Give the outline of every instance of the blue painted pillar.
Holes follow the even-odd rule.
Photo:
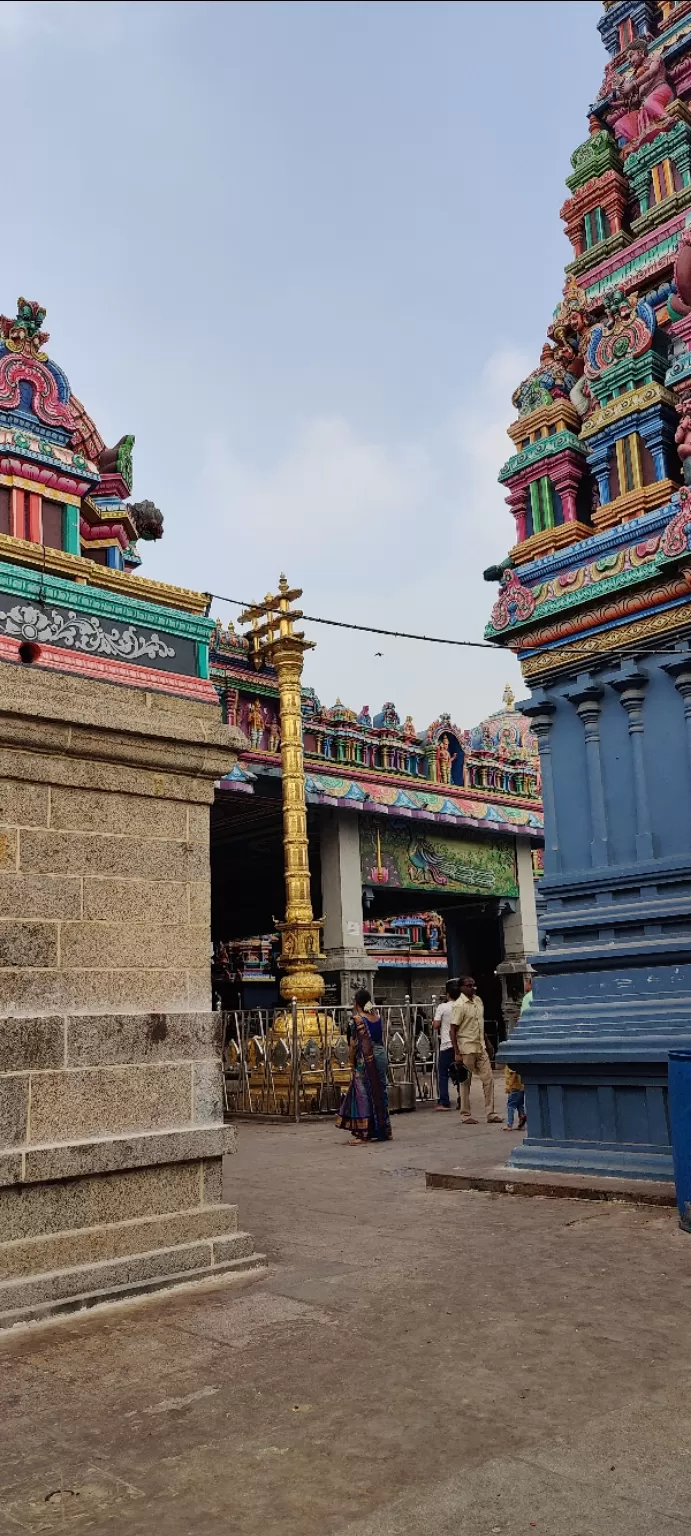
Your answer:
[[[553,703],[545,702],[537,713],[531,712],[531,725],[538,742],[541,768],[543,801],[545,821],[545,848],[544,857],[546,873],[557,873],[561,866],[561,859],[558,839],[550,735],[555,707]]]
[[[654,858],[654,850],[644,755],[644,735],[643,704],[648,680],[647,676],[632,669],[628,674],[610,684],[619,694],[620,701],[627,714],[632,757],[633,782],[636,813],[636,855],[638,860],[649,860]],[[627,664],[623,663],[622,671],[626,674]]]
[[[609,462],[612,445],[609,436],[604,440],[593,437],[588,446],[588,463],[597,480],[601,505],[605,505],[611,500],[609,474]]]
[[[686,738],[690,767],[691,765],[691,654],[683,659],[668,663],[663,663],[663,669],[673,680],[676,688],[683,700]]]
[[[599,725],[604,689],[588,682],[583,688],[570,691],[566,695],[575,706],[584,727],[591,826],[591,862],[595,868],[609,864],[609,845],[601,757]]]
[[[648,448],[653,459],[656,480],[664,480],[667,476],[666,450],[667,442],[671,437],[671,431],[669,425],[656,413],[651,412],[650,416],[646,414],[640,417],[637,424],[637,428],[641,438]]]

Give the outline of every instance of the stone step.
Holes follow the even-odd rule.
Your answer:
[[[97,1304],[104,1300],[213,1276],[233,1267],[252,1268],[262,1265],[262,1258],[254,1254],[252,1236],[244,1232],[229,1232],[223,1236],[132,1255],[116,1260],[108,1260],[13,1280],[0,1285],[0,1327],[35,1317]]]
[[[220,1205],[105,1224],[20,1238],[0,1244],[0,1283],[89,1264],[114,1260],[209,1238],[225,1237],[236,1232],[238,1227],[238,1211],[236,1205]]]
[[[219,1264],[190,1276],[189,1272],[171,1274],[137,1284],[124,1286],[101,1293],[90,1292],[77,1295],[58,1303],[50,1302],[35,1306],[0,1313],[0,1331],[29,1323],[49,1322],[84,1311],[96,1311],[114,1303],[136,1302],[162,1291],[192,1290],[211,1281],[230,1282],[235,1278],[241,1279],[245,1276],[259,1278],[267,1271],[268,1263],[266,1255],[254,1252],[239,1259]]]

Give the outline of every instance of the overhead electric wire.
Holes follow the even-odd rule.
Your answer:
[[[463,640],[429,636],[410,632],[396,631],[345,621],[324,618],[301,613],[300,618],[306,622],[319,624],[394,638],[402,638],[429,643],[451,645],[460,647],[490,649],[496,652],[498,648],[497,642]],[[209,599],[227,603],[242,608],[251,608],[254,604],[207,592],[205,594]]]
[[[517,652],[503,641],[476,641],[430,636],[413,632],[397,631],[346,621],[318,617],[301,612],[299,617],[306,622],[393,638],[401,638],[426,643],[449,645],[457,647],[492,650],[496,654],[511,654],[518,660]],[[551,645],[540,651],[539,642],[529,648],[532,654],[540,654],[546,661],[551,650],[562,644],[568,647],[570,657],[598,662],[586,640],[569,642],[566,636],[562,641],[553,641]],[[207,591],[207,617],[213,600],[244,609],[256,607],[255,603],[243,601]],[[634,642],[630,642],[634,649],[651,656],[667,654],[670,648],[666,647],[661,651],[654,649],[647,650]]]

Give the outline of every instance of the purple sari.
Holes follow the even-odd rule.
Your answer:
[[[336,1123],[338,1127],[350,1131],[357,1139],[387,1141],[392,1135],[388,1109],[387,1078],[387,1057],[383,1042],[381,1018],[355,1013],[351,1026],[356,1042],[355,1060],[350,1085],[343,1095]]]

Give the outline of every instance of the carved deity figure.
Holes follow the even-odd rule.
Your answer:
[[[49,334],[41,329],[47,311],[35,301],[28,301],[20,296],[17,302],[17,317],[13,320],[0,314],[0,336],[9,351],[23,354],[38,361],[45,361],[48,355],[40,349],[49,339]]]
[[[258,749],[261,747],[265,721],[264,712],[258,699],[255,699],[249,708],[248,713],[247,720],[249,731],[250,744],[253,749]]]
[[[616,287],[603,294],[604,315],[602,323],[594,326],[589,339],[586,366],[586,377],[595,378],[602,372],[627,355],[637,358],[652,347],[657,324],[655,311],[645,298],[639,299],[637,290],[628,294]]]
[[[269,737],[268,750],[272,753],[278,753],[280,746],[280,727],[278,715],[273,715],[269,724]]]
[[[675,93],[668,79],[662,54],[649,53],[648,39],[640,36],[633,39],[626,52],[627,68],[622,78],[617,75],[607,118],[619,143],[626,144],[634,142],[663,119]]]
[[[680,422],[675,434],[675,441],[680,459],[682,463],[685,485],[691,483],[691,399],[687,399],[683,404],[680,415]]]
[[[524,415],[553,400],[569,398],[577,379],[572,364],[579,361],[576,354],[571,347],[565,344],[553,347],[547,340],[541,350],[539,366],[517,387],[512,396],[512,402],[520,415]]]
[[[586,415],[591,402],[591,396],[583,377],[584,371],[584,353],[587,342],[588,322],[585,293],[579,288],[575,278],[570,275],[565,285],[562,299],[555,311],[552,323],[548,328],[548,336],[555,343],[554,358],[564,371],[564,382],[569,388],[569,400],[582,417]]]
[[[416,740],[416,730],[412,718],[409,714],[404,721],[402,731],[403,737],[406,742],[410,742]]]
[[[437,749],[437,758],[438,780],[441,784],[448,785],[451,783],[451,775],[452,765],[455,760],[456,754],[451,754],[449,747],[449,741],[448,736],[444,734],[439,743]]]
[[[681,234],[674,267],[674,283],[676,291],[669,296],[668,303],[670,314],[673,320],[687,315],[691,309],[691,230],[685,229]]]

